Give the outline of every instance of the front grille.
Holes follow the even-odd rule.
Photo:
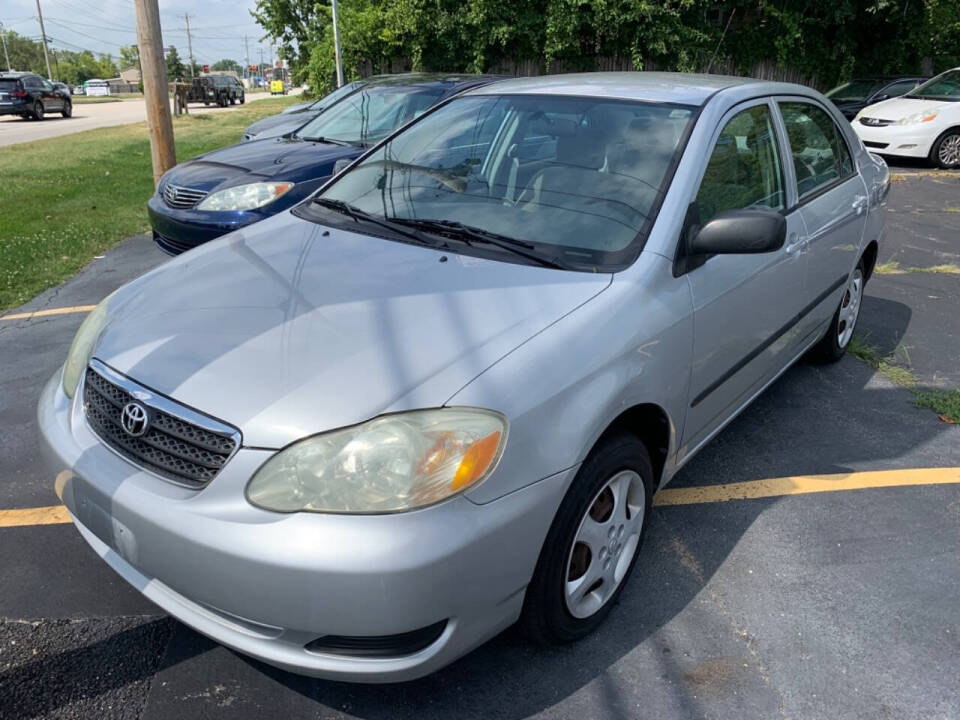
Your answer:
[[[239,431],[212,419],[204,418],[206,428],[176,415],[176,403],[143,390],[135,397],[121,385],[111,381],[89,366],[85,376],[83,397],[88,424],[104,443],[134,463],[167,479],[192,487],[203,487],[216,476],[239,445]],[[130,434],[121,426],[121,414],[125,405],[135,400],[148,410],[148,430],[138,438]],[[181,414],[197,416],[194,411],[183,408]]]
[[[191,208],[198,204],[208,193],[204,191],[183,187],[169,183],[165,183],[162,189],[162,196],[166,204],[171,207],[179,209],[186,209]]]
[[[893,120],[884,119],[869,117],[861,117],[859,121],[862,125],[870,127],[885,127],[893,124]]]

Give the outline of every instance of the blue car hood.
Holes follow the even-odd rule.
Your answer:
[[[314,180],[331,175],[335,162],[341,158],[355,158],[363,152],[362,148],[291,139],[278,138],[238,144],[214,151],[177,166],[167,173],[164,180],[174,184],[206,191],[267,179],[286,180],[296,182]]]
[[[179,256],[123,288],[112,298],[94,356],[144,385],[242,429],[244,445],[276,449],[307,435],[357,423],[386,412],[442,405],[487,368],[539,332],[602,292],[611,283],[611,275],[573,272],[451,254],[441,263],[442,251],[317,225],[287,212],[240,230]]]

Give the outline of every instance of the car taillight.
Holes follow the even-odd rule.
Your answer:
[[[27,94],[25,90],[19,89],[21,90],[16,90],[11,93],[11,97],[21,99],[27,97]]]

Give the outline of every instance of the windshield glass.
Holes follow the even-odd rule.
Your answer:
[[[634,260],[669,181],[670,170],[694,115],[691,107],[593,98],[517,96],[469,96],[455,99],[396,137],[333,183],[322,195],[328,206],[339,201],[367,215],[463,242],[446,243],[451,251],[484,255],[520,263],[521,258],[501,245],[504,239],[566,267],[585,270],[620,269]],[[476,237],[476,229],[501,241],[499,247]],[[437,229],[438,220],[451,230]]]
[[[369,86],[344,99],[301,128],[297,134],[304,139],[318,138],[358,145],[369,145],[378,141],[402,125],[421,114],[433,106],[444,92],[444,88],[437,86],[408,86]]]
[[[950,70],[928,81],[904,96],[908,97],[945,101],[960,101],[960,70]]]
[[[884,84],[879,80],[867,79],[861,80],[854,80],[843,84],[827,92],[825,96],[836,102],[856,102],[865,100]]]
[[[340,100],[352,93],[364,83],[357,81],[345,84],[321,98],[317,100],[309,106],[309,110],[319,112],[327,109]]]

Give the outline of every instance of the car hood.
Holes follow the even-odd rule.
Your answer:
[[[275,138],[238,144],[209,153],[177,166],[164,176],[164,182],[197,189],[209,192],[215,189],[265,179],[287,180],[297,182],[330,176],[334,165],[339,158],[353,158],[364,152],[361,148],[283,138]]]
[[[611,275],[581,273],[461,256],[421,247],[317,225],[286,212],[184,254],[121,289],[113,299],[94,357],[150,388],[241,429],[245,446],[278,448],[304,436],[360,422],[386,412],[441,405],[507,353],[610,286]]]
[[[905,97],[900,97],[882,101],[866,107],[861,113],[866,116],[895,121],[907,116],[920,112],[933,109],[940,109],[946,107],[956,106],[956,103],[933,100],[929,100]]]
[[[245,130],[244,134],[251,134],[258,135],[264,131],[280,127],[286,128],[291,131],[296,129],[310,121],[317,113],[298,112],[294,114],[284,114],[276,115],[264,118],[252,124]]]

